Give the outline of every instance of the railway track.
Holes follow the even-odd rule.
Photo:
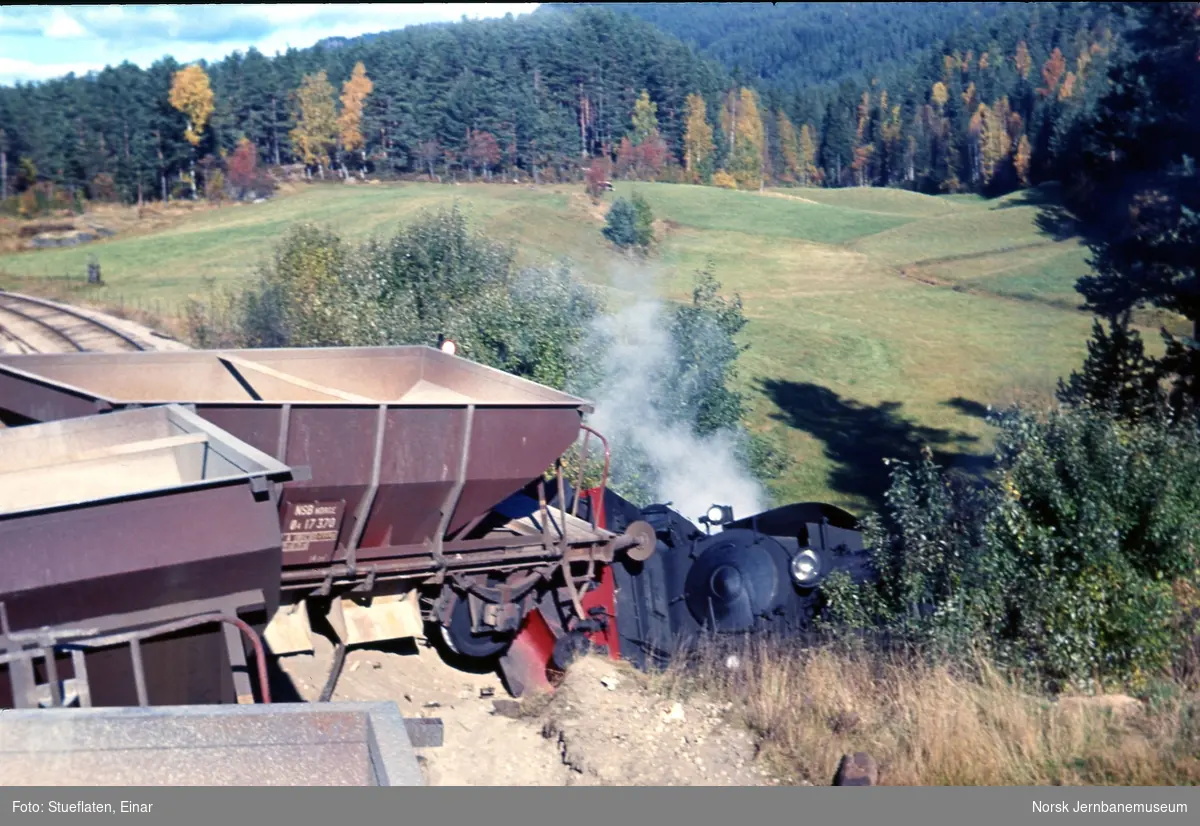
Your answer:
[[[0,290],[0,349],[12,353],[121,352],[153,349],[130,335],[87,313],[53,302],[20,294]]]

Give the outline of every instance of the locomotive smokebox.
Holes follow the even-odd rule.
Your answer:
[[[820,604],[820,586],[833,571],[844,571],[857,581],[869,575],[869,563],[855,517],[843,510],[823,503],[797,503],[728,522],[724,514],[706,514],[705,523],[721,524],[722,531],[709,535],[666,505],[639,508],[611,491],[605,492],[603,510],[607,529],[618,532],[643,519],[656,534],[656,553],[646,561],[622,560],[613,565],[615,584],[614,610],[622,657],[642,668],[665,665],[672,657],[693,647],[703,635],[721,636],[763,633],[791,635],[808,629]]]

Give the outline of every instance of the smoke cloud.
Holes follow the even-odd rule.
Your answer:
[[[671,332],[670,308],[655,297],[653,273],[620,271],[614,274],[613,286],[627,290],[635,298],[615,314],[598,316],[591,325],[584,355],[593,368],[592,388],[588,395],[596,407],[588,422],[605,435],[613,446],[613,477],[618,484],[633,474],[645,474],[634,482],[657,503],[666,503],[694,522],[714,503],[733,507],[735,519],[763,511],[766,494],[741,460],[737,448],[737,434],[720,432],[700,438],[693,431],[694,411],[663,412],[673,407],[665,399],[679,398],[681,379],[678,354]]]

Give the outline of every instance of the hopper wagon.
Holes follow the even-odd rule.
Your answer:
[[[281,541],[269,486],[292,480],[292,470],[180,406],[162,406],[60,420],[0,430],[0,708],[24,709],[48,706],[129,706],[252,702],[269,697],[265,655],[252,623],[273,614],[279,604]],[[247,650],[255,653],[256,674],[247,667]]]
[[[313,622],[326,622],[338,639],[335,662],[321,699],[329,700],[348,645],[416,637],[429,625],[451,655],[497,661],[514,694],[545,679],[545,640],[606,639],[612,632],[612,562],[645,559],[655,551],[654,529],[638,520],[616,533],[574,512],[585,497],[571,497],[560,458],[582,436],[608,444],[582,422],[591,406],[581,399],[427,346],[394,347],[256,349],[0,356],[0,422],[16,434],[32,425],[117,415],[121,411],[177,405],[294,474],[269,479],[267,495],[280,545],[276,575],[280,597],[259,629],[272,654],[311,651]],[[208,517],[231,534],[235,526],[213,511]],[[541,647],[512,643],[533,636]],[[588,496],[604,494],[605,481]]]

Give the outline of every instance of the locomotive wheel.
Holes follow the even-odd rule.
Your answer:
[[[472,632],[470,610],[467,599],[459,599],[452,611],[449,626],[438,624],[443,643],[456,655],[476,660],[490,659],[503,653],[511,643],[513,634],[502,634],[490,633],[476,634]]]

